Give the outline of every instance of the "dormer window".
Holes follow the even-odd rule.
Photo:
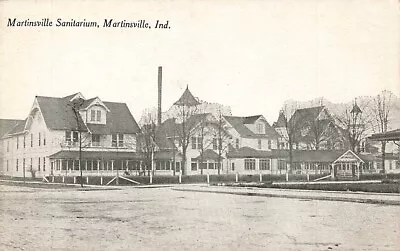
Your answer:
[[[90,121],[93,122],[101,122],[101,118],[102,114],[101,110],[91,110],[90,113],[91,118]]]
[[[264,134],[264,125],[260,123],[258,124],[257,125],[257,133],[260,134]]]

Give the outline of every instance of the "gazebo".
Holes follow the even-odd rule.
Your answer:
[[[352,151],[348,150],[333,162],[331,166],[332,166],[332,171],[331,173],[333,178],[338,177],[355,177],[355,175],[358,179],[360,177],[361,171],[360,173],[361,165],[365,163],[364,162],[359,156]]]

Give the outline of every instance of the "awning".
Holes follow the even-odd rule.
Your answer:
[[[208,149],[203,152],[203,160],[218,160],[220,157],[220,159],[224,159],[221,155],[221,157],[214,151],[210,149]],[[201,155],[200,155],[194,159],[199,160],[201,159]]]
[[[157,160],[172,160],[174,155],[172,149],[171,151],[167,150],[169,151],[161,151],[155,152],[154,158]],[[175,151],[175,158],[181,158],[181,154],[177,151]]]
[[[141,153],[133,152],[127,152],[105,151],[82,151],[82,159],[96,159],[101,160],[99,159],[110,160],[118,160],[122,159],[127,160],[138,160],[143,159],[143,157]],[[51,159],[79,159],[79,151],[60,151],[48,157]]]
[[[106,125],[100,124],[87,124],[87,126],[92,134],[102,134],[102,135],[106,134],[110,134],[110,130]]]
[[[400,139],[400,129],[396,129],[396,130],[389,131],[385,133],[380,133],[374,134],[368,138],[375,141],[399,141]]]

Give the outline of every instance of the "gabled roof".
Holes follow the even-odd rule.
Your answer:
[[[107,112],[109,112],[109,108],[105,105],[106,104],[99,99],[101,98],[95,97],[94,98],[88,99],[83,101],[82,106],[81,104],[80,109],[87,110],[93,103],[98,104],[104,108],[105,108]]]
[[[110,111],[107,115],[107,119],[106,125],[111,133],[123,133],[132,134],[139,133],[140,129],[136,121],[130,111],[126,103],[109,102],[105,101],[103,103],[108,107]]]
[[[304,124],[310,121],[316,120],[321,112],[324,108],[324,106],[318,106],[314,107],[310,107],[308,108],[297,109],[293,115],[290,119],[292,122],[295,121],[299,121],[299,124]]]
[[[339,151],[333,150],[294,150],[292,154],[293,162],[296,163],[307,162],[312,163],[310,162],[332,163],[339,160],[344,154],[349,152],[349,150],[345,151],[343,150]],[[270,151],[258,150],[248,147],[244,147],[227,153],[228,158],[261,158],[282,159],[289,160],[289,151],[281,149],[274,149]],[[356,158],[362,161],[368,162],[373,160],[373,155],[369,154],[353,154]]]
[[[13,129],[6,134],[18,134],[24,132],[25,128],[26,121],[27,119],[23,120],[21,120],[21,121],[17,123],[17,125],[12,128]]]
[[[166,120],[161,124],[162,125],[157,126],[155,133],[155,138],[156,144],[161,150],[168,149],[176,149],[176,147],[173,142],[173,138],[178,136],[177,124],[175,123],[175,119],[171,118]]]
[[[81,116],[76,117],[74,112],[72,108],[72,104],[69,100],[70,95],[65,98],[48,97],[40,96],[36,96],[37,101],[41,111],[46,124],[49,129],[56,130],[81,130],[86,131],[86,127],[81,117]]]
[[[180,98],[174,103],[174,105],[183,106],[195,106],[200,104],[200,103],[193,95],[189,90],[187,85],[187,87],[186,89]]]
[[[285,150],[275,149],[269,151],[261,150],[257,150],[250,147],[243,147],[236,150],[236,149],[227,153],[227,157],[230,158],[286,158],[288,155],[288,151]]]
[[[231,116],[224,116],[225,120],[239,133],[241,137],[268,138],[275,138],[279,137],[279,135],[275,130],[275,129],[271,127],[267,121],[263,122],[265,123],[265,134],[257,134],[252,131],[247,127],[246,128],[246,124],[252,124],[262,116],[263,115],[258,115],[254,116],[243,117]]]
[[[8,119],[0,119],[0,138],[2,137],[13,130],[13,128],[17,126],[18,122],[19,123],[23,124],[24,120]]]
[[[73,108],[73,103],[69,100],[77,94],[73,94],[63,98],[51,97],[37,96],[36,99],[44,120],[49,130],[78,130],[87,131],[88,127],[92,133],[108,134],[113,133],[119,133],[134,134],[140,132],[140,128],[133,117],[129,109],[125,103],[111,102],[103,102],[105,106],[109,109],[106,120],[106,124],[104,125],[85,124],[81,116],[76,117]],[[13,129],[10,133],[15,133],[23,131],[22,123],[18,123],[18,128]],[[93,98],[88,100],[94,100]]]
[[[207,117],[211,115],[210,113],[204,113],[200,114],[195,114],[189,117],[186,122],[188,126],[188,128],[194,128],[203,121],[206,121]]]
[[[243,123],[246,124],[252,124],[256,122],[261,116],[262,118],[262,115],[253,115],[255,116],[251,116],[243,117]]]
[[[275,122],[273,126],[276,128],[285,127],[286,127],[286,123],[285,116],[282,110],[279,114],[278,120]]]
[[[203,161],[206,160],[218,160],[219,156],[214,150],[210,149],[206,149],[205,151],[204,149],[203,156]],[[199,155],[199,156],[194,159],[198,160],[201,160],[201,155]],[[221,156],[221,159],[223,159],[225,158]]]

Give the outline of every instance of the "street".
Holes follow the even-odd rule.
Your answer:
[[[374,204],[263,197],[177,191],[167,187],[161,188],[125,188],[121,190],[80,191],[73,189],[44,189],[6,186],[0,185],[0,250],[194,250],[400,250],[400,207]]]

